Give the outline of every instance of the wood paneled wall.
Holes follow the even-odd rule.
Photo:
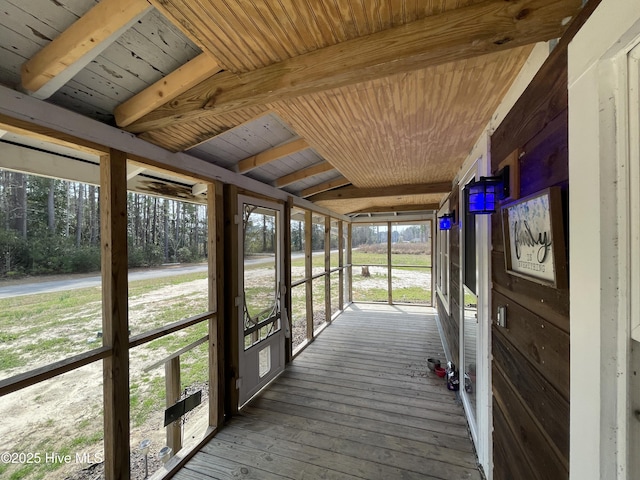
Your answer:
[[[549,287],[510,275],[505,268],[503,233],[500,215],[492,215],[492,367],[494,480],[520,479],[525,480],[567,479],[569,475],[569,419],[570,399],[569,384],[570,364],[569,289]],[[565,245],[569,245],[568,232],[568,197],[569,193],[568,140],[567,45],[599,1],[589,3],[577,18],[491,138],[492,171],[497,172],[499,163],[516,149],[520,149],[520,196],[526,196],[552,186],[561,187]],[[498,305],[507,305],[507,328],[498,327],[495,320]]]
[[[496,213],[492,218],[492,349],[493,361],[492,365],[494,428],[494,479],[568,479],[569,428],[569,291],[542,285],[508,274],[505,269],[503,233],[500,216]],[[503,150],[521,148],[525,154],[520,158],[521,182],[521,195],[525,196],[553,185],[561,186],[563,195],[563,216],[567,219],[568,171],[566,89],[566,51],[554,56],[553,68],[547,66],[544,81],[534,81],[513,109],[521,115],[510,115],[495,133],[492,145],[492,156],[495,172]],[[527,124],[528,116],[536,114],[546,118],[538,123],[540,130],[532,134],[526,130],[515,132],[516,126]],[[498,327],[495,322],[496,310],[499,305],[507,306],[507,328]],[[521,106],[529,96],[537,96],[541,104],[525,108]],[[551,77],[559,81],[550,84]]]

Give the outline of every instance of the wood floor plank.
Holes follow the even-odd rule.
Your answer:
[[[404,439],[414,440],[464,452],[472,452],[473,448],[468,438],[464,438],[458,435],[445,434],[413,427],[409,427],[388,422],[355,417],[348,414],[327,411],[304,407],[292,404],[274,401],[260,397],[254,405],[258,408],[269,411],[274,411],[286,414],[298,415],[307,418],[334,424],[340,426],[344,426],[356,428],[371,432],[378,432]]]
[[[359,368],[352,365],[348,366],[344,365],[341,366],[338,362],[325,362],[320,364],[306,361],[301,359],[295,363],[295,367],[305,367],[313,369],[324,370],[338,374],[347,375],[354,379],[361,379],[375,383],[385,380],[393,382],[397,384],[405,383],[409,383],[416,386],[424,385],[428,387],[439,388],[443,387],[445,381],[434,375],[429,378],[426,377],[427,373],[422,371],[408,370],[399,375],[394,370],[388,373],[379,369],[365,368]]]
[[[227,441],[220,440],[216,437],[209,442],[201,451],[222,458],[235,461],[242,465],[259,469],[274,474],[293,479],[315,479],[320,478],[328,480],[354,480],[360,477],[336,471],[329,468],[318,467],[315,465],[273,453],[269,450],[264,450],[254,447],[250,447]]]
[[[406,422],[411,422],[415,419],[431,420],[463,426],[466,433],[466,420],[458,414],[445,411],[437,411],[431,410],[426,404],[421,408],[413,408],[406,405],[400,405],[394,402],[385,402],[380,399],[363,399],[356,396],[349,395],[345,392],[341,394],[328,392],[324,390],[306,388],[298,386],[284,385],[279,382],[271,387],[270,391],[274,392],[278,392],[284,395],[294,395],[328,402],[335,405],[340,404],[374,412],[380,412],[392,415],[396,414],[401,415],[408,420]]]
[[[427,397],[421,397],[401,395],[396,391],[392,393],[385,393],[358,388],[353,385],[345,385],[337,386],[323,382],[323,383],[318,382],[316,377],[313,382],[306,378],[293,378],[289,376],[282,376],[279,380],[278,385],[295,387],[312,389],[340,395],[347,395],[371,401],[378,401],[388,403],[394,403],[400,406],[411,407],[417,409],[430,409],[450,413],[455,402],[452,396],[451,401],[445,403],[438,399],[434,399]],[[458,416],[460,412],[457,409],[453,409]]]
[[[186,471],[195,477],[188,477],[184,480],[208,479],[210,478],[218,480],[234,480],[238,479],[249,480],[276,480],[284,478],[281,474],[277,474],[230,460],[226,458],[201,451],[179,472],[181,473]]]
[[[284,437],[275,437],[279,441],[273,442],[274,432],[259,433],[245,428],[240,424],[230,434],[230,429],[219,433],[217,438],[238,445],[242,445],[253,449],[267,451],[284,458],[296,460],[319,467],[365,479],[378,478],[397,478],[433,480],[443,477],[435,477],[419,472],[414,472],[361,458],[343,454],[335,451],[319,448],[310,444],[299,434],[291,439],[301,441],[292,441]],[[347,442],[333,440],[337,445],[336,449],[344,450]]]
[[[270,389],[263,392],[262,396],[265,398],[295,405],[349,415],[355,418],[381,421],[393,423],[397,425],[416,428],[438,433],[445,433],[451,435],[455,435],[466,438],[468,434],[467,426],[456,425],[440,420],[428,420],[401,414],[381,411],[373,409],[365,409],[341,403],[337,403],[329,401],[287,393],[281,393]]]
[[[349,440],[356,443],[376,447],[384,452],[391,451],[413,455],[422,459],[428,459],[441,461],[467,468],[475,468],[476,464],[475,458],[470,450],[463,452],[459,450],[454,451],[450,448],[425,442],[424,439],[416,440],[396,436],[387,431],[372,431],[340,424],[335,424],[327,421],[314,419],[294,414],[290,411],[282,413],[272,409],[267,412],[260,408],[249,406],[243,412],[246,417],[247,422],[255,421],[272,423],[286,431],[288,435],[303,430],[311,433]]]
[[[384,479],[389,478],[443,480],[477,480],[481,478],[463,410],[454,393],[447,390],[445,382],[426,369],[427,357],[434,356],[445,360],[433,308],[358,304],[349,307],[328,326],[285,370],[277,379],[244,407],[175,477],[180,480],[241,479]]]
[[[246,418],[236,423],[236,428],[246,431],[245,437],[253,436],[258,432],[262,435],[278,438],[282,441],[281,446],[294,449],[296,445],[290,446],[292,442],[314,447],[320,450],[317,455],[327,455],[332,463],[340,461],[336,454],[342,457],[347,457],[346,464],[351,467],[354,458],[364,462],[358,471],[358,475],[363,475],[367,478],[394,478],[401,475],[403,470],[420,475],[416,478],[424,478],[425,472],[429,478],[447,479],[452,480],[472,478],[478,473],[474,464],[471,468],[458,466],[442,460],[435,460],[429,457],[428,449],[422,449],[421,456],[397,451],[390,452],[381,448],[377,445],[368,445],[358,441],[330,436],[325,433],[313,432],[301,429],[292,438],[290,430],[280,425],[270,424],[262,420],[256,421]],[[384,469],[380,466],[392,466],[393,470]]]
[[[310,354],[296,360],[296,364],[309,366],[318,365],[329,367],[337,367],[342,371],[346,371],[350,373],[381,377],[383,375],[395,378],[399,376],[402,378],[406,376],[423,378],[426,383],[436,385],[442,385],[443,381],[428,369],[425,358],[424,364],[411,361],[405,362],[404,366],[397,366],[385,365],[384,362],[377,359],[372,359],[369,361],[348,356],[339,357],[319,354],[314,354],[310,352]]]
[[[308,369],[303,372],[298,371],[288,368],[281,376],[282,380],[291,378],[294,381],[301,381],[308,380],[319,385],[319,388],[325,388],[324,385],[333,385],[338,388],[343,387],[357,389],[374,394],[384,394],[401,395],[406,399],[410,401],[414,399],[425,399],[439,405],[454,405],[458,403],[453,392],[443,395],[440,389],[433,389],[432,387],[416,389],[409,386],[400,389],[395,385],[385,385],[378,382],[374,385],[369,382],[355,380],[352,378],[343,379],[332,375],[328,372],[323,372],[312,369]]]

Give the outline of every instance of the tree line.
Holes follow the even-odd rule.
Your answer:
[[[0,276],[39,275],[44,274],[100,271],[100,203],[98,186],[47,178],[15,172],[0,170]],[[153,266],[162,264],[200,261],[207,255],[207,219],[205,206],[135,193],[128,193],[128,243],[130,267]]]
[[[362,245],[383,244],[387,244],[387,226],[384,224],[375,224],[371,225],[353,225],[352,230],[352,247],[357,247]],[[412,242],[423,243],[430,243],[430,234],[428,224],[417,224],[415,225],[404,225],[398,228],[394,227],[392,231],[391,239],[392,243]],[[300,252],[304,250],[304,222],[299,220],[291,220],[291,241],[292,251]],[[324,221],[312,223],[312,251],[324,250]],[[330,249],[338,249],[337,229],[332,228],[331,241]]]

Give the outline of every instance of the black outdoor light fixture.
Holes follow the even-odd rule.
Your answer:
[[[509,195],[509,167],[505,166],[496,176],[488,177],[480,177],[480,179],[469,183],[465,188],[467,195],[467,205],[468,213],[473,214],[490,214],[495,213],[497,209],[498,201],[508,197]]]

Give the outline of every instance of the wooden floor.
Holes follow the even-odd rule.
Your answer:
[[[236,417],[173,478],[180,480],[207,479],[415,479],[481,479],[461,405],[456,403],[454,393],[447,390],[445,382],[427,369],[426,360],[430,356],[444,357],[433,310],[423,307],[353,305],[330,326],[264,391]]]

